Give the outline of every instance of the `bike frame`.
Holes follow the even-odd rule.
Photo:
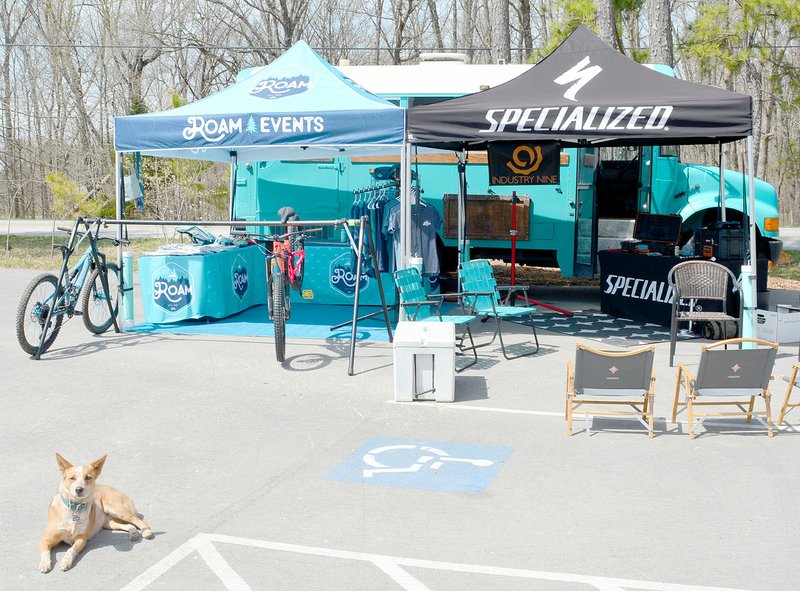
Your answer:
[[[78,217],[73,227],[67,244],[58,246],[62,251],[63,259],[54,294],[56,297],[60,288],[64,286],[64,292],[49,309],[40,338],[39,347],[34,358],[40,359],[42,347],[47,337],[49,327],[52,320],[56,315],[70,314],[74,313],[74,304],[93,264],[98,268],[105,268],[105,255],[98,250],[97,243],[98,239],[97,234],[102,223],[102,218],[93,219]],[[100,277],[108,308],[112,319],[115,332],[120,333],[111,301],[106,273],[101,273]],[[69,257],[87,238],[89,242],[85,252],[77,264],[69,268]]]

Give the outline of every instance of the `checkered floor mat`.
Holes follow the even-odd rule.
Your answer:
[[[537,329],[550,331],[597,340],[620,346],[642,345],[657,342],[669,341],[669,328],[653,323],[646,323],[620,318],[597,312],[587,311],[575,311],[573,317],[556,314],[542,314],[535,317],[534,322]],[[697,335],[689,334],[683,331],[678,336],[679,340],[698,338]]]

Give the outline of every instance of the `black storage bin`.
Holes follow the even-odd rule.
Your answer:
[[[723,259],[744,259],[746,254],[746,238],[744,229],[700,229],[695,232],[694,242],[695,246],[695,256],[709,258],[713,257]]]

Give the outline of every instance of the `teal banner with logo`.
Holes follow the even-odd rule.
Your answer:
[[[266,304],[267,291],[265,255],[256,245],[240,248],[234,248],[220,252],[197,255],[171,256],[148,255],[139,257],[139,271],[145,321],[152,323],[167,323],[206,317],[215,318],[224,318],[255,305]]]
[[[303,303],[335,304],[353,304],[356,288],[356,267],[357,259],[349,244],[333,243],[305,244],[306,254],[302,292],[292,291],[291,296],[292,302]],[[359,305],[380,305],[381,301],[376,276],[376,270],[371,260],[366,260],[362,266]],[[394,305],[395,292],[393,278],[389,272],[381,275],[387,305]]]

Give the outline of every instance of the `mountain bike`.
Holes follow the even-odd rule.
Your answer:
[[[274,333],[276,358],[279,363],[285,362],[286,321],[290,318],[291,309],[290,288],[300,292],[302,288],[305,258],[304,241],[313,233],[322,232],[321,228],[314,229],[293,229],[286,233],[279,235],[247,234],[251,237],[255,237],[264,249],[267,259],[268,299],[268,315],[274,326]],[[265,245],[271,243],[271,248]]]
[[[59,333],[64,320],[81,315],[86,329],[95,334],[102,334],[112,326],[119,332],[116,320],[119,311],[118,298],[120,291],[120,273],[116,264],[106,262],[106,256],[98,248],[99,240],[109,240],[115,245],[128,244],[127,240],[97,236],[103,220],[78,217],[72,229],[58,227],[59,230],[70,233],[67,244],[58,244],[53,246],[61,250],[63,259],[60,274],[44,273],[34,278],[24,290],[16,315],[16,335],[21,348],[27,353],[37,359],[51,346]],[[70,268],[69,259],[84,242],[87,246],[78,262]]]

